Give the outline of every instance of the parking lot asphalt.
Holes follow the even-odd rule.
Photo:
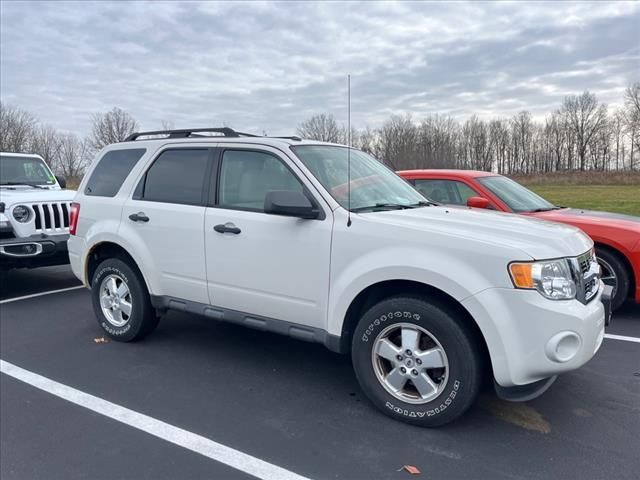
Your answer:
[[[35,294],[42,292],[72,287],[81,284],[72,272],[69,266],[65,265],[35,269],[23,269],[11,270],[8,274],[6,280],[0,286],[0,301],[11,298]]]
[[[606,339],[596,357],[581,369],[563,376],[540,398],[524,404],[503,403],[488,391],[460,421],[439,429],[422,429],[393,421],[372,408],[360,392],[348,358],[330,352],[320,346],[181,313],[171,313],[163,317],[156,332],[144,341],[132,344],[94,342],[103,335],[92,313],[88,290],[80,289],[0,304],[0,359],[79,390],[157,419],[312,479],[410,478],[400,467],[407,464],[419,467],[422,478],[581,478],[636,478],[640,467],[640,343]],[[5,479],[46,478],[172,479],[249,478],[245,473],[71,403],[3,374],[0,378],[0,478]],[[615,316],[607,333],[640,338],[640,308],[632,304]],[[37,292],[36,272],[20,272],[24,288],[10,278],[11,298]],[[46,291],[77,285],[65,268],[47,272]]]

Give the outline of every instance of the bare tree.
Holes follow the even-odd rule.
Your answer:
[[[456,162],[456,155],[457,141],[460,133],[458,124],[452,117],[439,115],[438,114],[429,116],[423,120],[419,127],[419,133],[418,148],[420,157],[418,163],[418,167],[441,168],[452,165]]]
[[[29,148],[37,121],[35,117],[29,113],[19,108],[4,104],[0,102],[0,151],[20,153],[28,153]]]
[[[417,168],[419,165],[419,153],[417,149],[418,139],[418,130],[412,119],[410,113],[402,116],[394,115],[387,120],[380,131],[380,159],[395,170]]]
[[[60,144],[58,160],[59,170],[66,178],[79,179],[84,173],[85,168],[89,160],[91,147],[88,140],[82,140],[73,134],[65,134],[60,136]]]
[[[33,130],[32,137],[30,143],[29,152],[39,154],[53,170],[57,173],[60,171],[59,160],[60,142],[60,135],[54,128],[48,125],[41,125]]]
[[[377,131],[367,126],[365,129],[359,132],[357,147],[363,151],[375,156],[377,155],[378,147],[378,136]]]
[[[640,82],[636,82],[631,85],[629,85],[625,93],[625,106],[624,115],[626,122],[626,130],[630,138],[631,147],[630,150],[630,168],[633,169],[635,165],[635,154],[640,152]]]
[[[321,141],[338,143],[343,135],[333,115],[322,114],[318,114],[301,123],[297,130],[298,135],[303,138]]]
[[[115,106],[111,111],[103,114],[95,114],[92,118],[92,132],[90,141],[92,149],[99,150],[110,144],[122,141],[132,133],[138,129],[138,125],[135,119],[127,112]]]
[[[566,117],[573,131],[577,155],[580,163],[580,170],[585,170],[586,166],[586,158],[588,146],[591,140],[604,126],[607,114],[607,109],[605,105],[599,105],[595,95],[585,91],[582,95],[565,97],[561,110]]]

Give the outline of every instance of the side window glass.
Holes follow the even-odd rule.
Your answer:
[[[303,192],[303,186],[283,162],[273,155],[256,151],[226,150],[223,155],[219,185],[219,196],[218,203],[221,207],[259,211],[263,211],[265,197],[268,191],[294,191]]]
[[[447,181],[432,179],[417,179],[416,181],[415,188],[422,194],[435,202],[448,204],[452,203],[450,196],[450,189],[448,188]]]
[[[122,184],[129,174],[135,165],[145,153],[146,149],[138,148],[140,149],[132,149],[112,150],[106,153],[98,162],[86,184],[84,195],[93,196],[114,197],[118,192]]]
[[[461,182],[452,180],[428,179],[416,179],[415,188],[428,198],[437,202],[447,204],[462,205],[466,205],[467,199],[478,194],[465,184]]]
[[[203,192],[209,156],[209,149],[177,149],[164,151],[153,163],[145,175],[142,196],[142,200],[170,203],[192,205],[203,205]]]
[[[460,204],[465,205],[467,204],[467,201],[470,197],[481,196],[468,186],[461,182],[457,181],[454,182],[457,189]]]

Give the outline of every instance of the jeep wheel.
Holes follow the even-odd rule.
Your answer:
[[[100,325],[109,337],[118,341],[128,342],[140,339],[152,332],[157,326],[158,318],[150,302],[150,298],[146,286],[138,273],[126,263],[119,259],[113,258],[104,261],[97,267],[92,282],[92,300],[94,311]]]
[[[352,361],[357,378],[364,392],[376,407],[393,418],[426,427],[434,427],[448,423],[462,415],[476,399],[482,380],[482,358],[473,339],[456,319],[456,313],[445,305],[419,298],[409,297],[394,297],[382,301],[371,308],[362,316],[355,330],[352,342]]]

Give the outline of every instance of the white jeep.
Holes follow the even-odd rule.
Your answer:
[[[591,240],[577,229],[518,216],[435,205],[367,153],[339,145],[289,138],[256,137],[226,128],[135,133],[127,141],[104,148],[84,179],[72,206],[69,252],[73,272],[92,290],[93,307],[99,323],[109,337],[123,341],[138,340],[155,329],[161,312],[179,310],[323,344],[333,351],[349,353],[362,390],[376,407],[394,418],[425,426],[441,425],[458,417],[474,402],[484,378],[493,378],[499,396],[517,401],[533,398],[546,390],[559,373],[574,370],[592,358],[602,343],[610,293],[600,280]]]
[[[0,274],[12,268],[30,268],[68,263],[67,245],[70,207],[75,191],[65,190],[65,180],[61,177],[55,177],[41,156],[30,154],[2,153],[0,155]]]

